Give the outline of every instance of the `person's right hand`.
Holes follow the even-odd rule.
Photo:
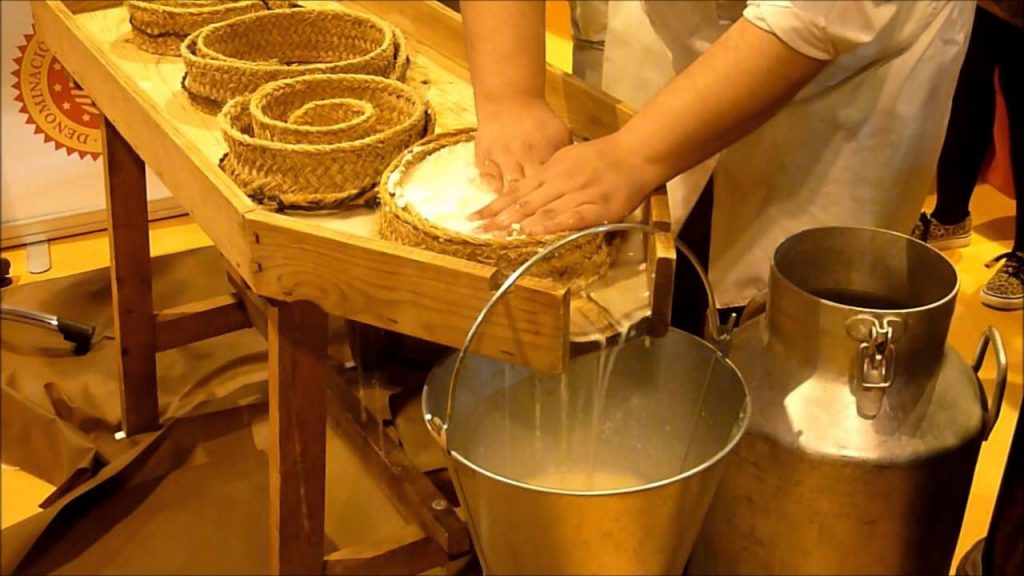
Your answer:
[[[506,101],[478,107],[477,115],[479,123],[475,140],[475,161],[483,181],[497,193],[501,194],[519,181],[533,173],[557,151],[571,143],[571,136],[568,128],[543,99],[525,99],[516,101]]]

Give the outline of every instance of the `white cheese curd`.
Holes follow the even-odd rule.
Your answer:
[[[481,222],[468,219],[471,214],[485,206],[498,196],[482,182],[474,160],[474,142],[462,142],[436,151],[408,170],[397,189],[393,189],[398,206],[411,206],[424,218],[436,225],[461,233],[488,237],[489,233],[479,233],[474,230]]]

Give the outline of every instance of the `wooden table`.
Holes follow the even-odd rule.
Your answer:
[[[156,353],[251,326],[254,308],[265,318],[269,353],[271,568],[282,573],[359,572],[382,569],[420,571],[471,551],[468,532],[450,504],[389,438],[371,440],[364,423],[342,417],[338,424],[398,508],[422,530],[422,539],[384,550],[346,550],[323,558],[325,443],[328,315],[454,347],[460,346],[471,323],[493,292],[493,268],[385,241],[378,237],[376,213],[369,209],[350,210],[341,215],[301,217],[270,212],[252,203],[217,165],[226,148],[215,118],[193,108],[179,86],[184,69],[180,59],[146,54],[131,44],[126,10],[118,2],[49,0],[32,4],[37,31],[105,115],[103,137],[117,339],[121,352],[123,430],[129,435],[158,428]],[[663,232],[641,243],[646,270],[622,257],[592,298],[571,297],[565,288],[540,279],[523,279],[492,315],[477,341],[476,352],[548,371],[561,371],[567,362],[571,337],[602,329],[594,306],[631,323],[646,322],[654,334],[667,328],[675,254],[670,235],[667,199],[656,193],[646,207],[646,218]],[[239,293],[170,310],[153,311],[145,174],[149,165],[220,250]],[[405,30],[414,57],[407,82],[420,88],[437,111],[438,132],[476,123],[459,16],[435,2],[346,1],[346,7],[372,12]],[[612,132],[632,115],[624,105],[549,66],[547,99],[579,137],[592,138]],[[359,413],[358,399],[336,399],[347,414]],[[332,3],[318,2],[314,6],[333,9]]]

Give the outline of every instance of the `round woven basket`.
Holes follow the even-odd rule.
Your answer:
[[[125,5],[128,11],[134,41],[142,50],[156,54],[179,56],[182,42],[191,34],[206,26],[230,19],[271,9],[289,8],[291,0],[128,0]]]
[[[365,75],[315,75],[276,81],[263,86],[251,95],[233,99],[220,113],[219,120],[229,151],[220,165],[253,200],[284,210],[331,210],[372,196],[383,171],[401,152],[433,131],[433,120],[428,104],[410,87],[395,80]]]
[[[383,238],[394,242],[493,266],[507,274],[512,272],[546,246],[564,236],[530,237],[524,236],[497,238],[463,233],[440,226],[425,218],[411,205],[400,200],[398,193],[408,171],[436,152],[451,145],[472,141],[475,132],[470,129],[435,135],[421,141],[392,162],[381,179],[379,194],[381,207],[380,233]],[[564,247],[536,265],[528,274],[553,280],[574,289],[581,289],[608,270],[614,254],[615,244],[609,235],[594,235],[585,237]]]
[[[340,9],[291,9],[261,12],[210,25],[190,35],[180,47],[187,72],[181,84],[196,104],[205,109],[218,109],[231,99],[250,94],[268,82],[316,74],[350,74],[369,75],[400,80],[404,78],[409,59],[404,35],[395,27],[374,17]]]

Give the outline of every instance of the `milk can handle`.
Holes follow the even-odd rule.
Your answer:
[[[426,416],[428,426],[434,430],[446,452],[450,452],[448,448],[446,431],[452,420],[458,377],[466,355],[487,316],[496,304],[529,269],[561,247],[586,236],[617,231],[635,231],[650,236],[660,231],[649,225],[633,223],[614,223],[600,225],[572,233],[547,246],[523,264],[507,277],[481,311],[468,332],[463,345],[457,354],[451,377],[446,407],[446,416],[444,422],[437,422],[436,418],[430,415]],[[708,312],[709,334],[713,345],[725,355],[735,321],[735,316],[724,325],[718,320],[717,303],[705,270],[693,252],[680,240],[676,237],[675,242],[676,249],[684,254],[696,269],[706,290],[709,306]]]
[[[993,346],[996,363],[996,379],[991,398],[984,411],[984,422],[983,439],[987,440],[995,426],[1000,414],[1004,395],[1008,372],[1006,354],[1001,335],[995,327],[989,326],[982,335],[978,345],[972,368],[977,376],[984,363],[990,344]],[[984,398],[984,389],[981,385],[980,376],[978,376],[979,387],[981,387],[982,397]]]
[[[751,299],[744,307],[740,315],[738,323],[741,326],[746,323],[751,321],[767,312],[767,308],[769,295],[769,291],[767,289],[760,292]]]

